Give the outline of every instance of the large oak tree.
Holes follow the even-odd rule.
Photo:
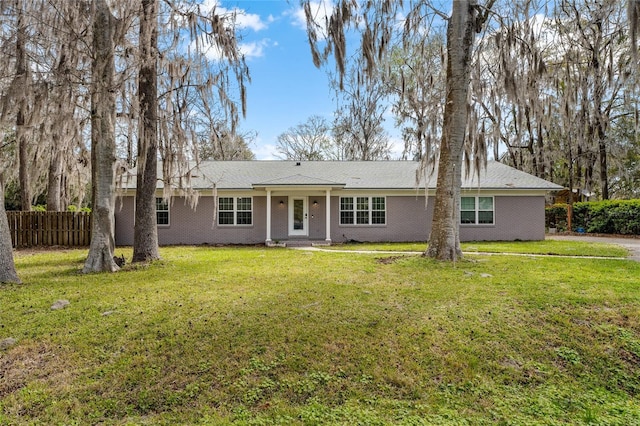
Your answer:
[[[427,256],[443,260],[455,260],[461,256],[459,233],[459,202],[469,107],[469,90],[473,48],[477,34],[482,30],[495,0],[489,0],[482,4],[475,0],[457,0],[452,2],[451,15],[447,16],[433,8],[428,0],[409,3],[403,34],[404,39],[415,39],[424,29],[423,22],[426,13],[437,13],[447,21],[447,37],[446,98],[438,164],[438,175],[433,218]],[[362,5],[346,0],[339,1],[325,22],[316,22],[317,13],[311,1],[302,0],[307,20],[307,27],[314,63],[318,65],[326,61],[330,54],[334,56],[340,76],[344,75],[348,58],[346,44],[348,33],[353,27],[359,29],[362,36],[360,49],[367,65],[362,72],[370,79],[375,78],[375,73],[380,69],[376,65],[386,54],[394,31],[397,27],[397,15],[403,3],[387,0],[376,2],[367,2]]]
[[[92,236],[88,255],[83,268],[83,273],[108,271],[113,272],[120,269],[114,260],[115,241],[114,241],[116,181],[116,151],[115,128],[116,116],[115,75],[115,50],[119,23],[105,0],[93,0],[92,5],[93,30],[91,86],[91,146],[93,215],[92,220]]]
[[[157,160],[161,157],[165,199],[170,199],[175,189],[187,195],[194,205],[198,199],[197,192],[189,187],[193,166],[192,160],[200,160],[198,152],[203,146],[203,140],[216,143],[215,152],[225,155],[234,152],[233,157],[244,155],[241,141],[236,133],[239,111],[246,112],[245,82],[249,78],[248,69],[239,48],[235,12],[223,11],[195,1],[169,4],[165,4],[162,14],[157,0],[144,0],[140,11],[138,97],[137,111],[133,108],[134,115],[139,117],[138,125],[136,211],[133,261],[151,261],[159,258],[156,219]],[[206,51],[213,49],[219,54],[216,60],[207,59]],[[232,98],[234,84],[239,92],[239,101]],[[216,112],[223,116],[225,120],[214,120]],[[187,47],[181,42],[186,39],[192,44]],[[162,87],[163,93],[158,95],[158,86]]]
[[[157,115],[158,107],[157,82],[158,56],[158,4],[157,0],[143,0],[141,4],[139,37],[140,57],[140,63],[138,80],[139,124],[139,129],[137,157],[137,173],[134,238],[133,249],[133,262],[151,261],[159,258],[157,229],[156,204],[158,143],[158,119]]]

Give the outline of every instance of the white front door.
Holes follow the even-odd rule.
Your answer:
[[[308,236],[308,197],[297,197],[291,196],[289,199],[289,236]]]

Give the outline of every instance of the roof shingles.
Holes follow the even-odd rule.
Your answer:
[[[419,163],[411,161],[308,161],[209,161],[200,163],[192,179],[192,184],[195,189],[206,189],[215,186],[219,189],[251,189],[255,187],[282,186],[339,186],[348,189],[414,189],[425,186],[424,178],[420,183],[415,182]],[[463,177],[463,188],[502,189],[559,190],[563,187],[497,162],[492,161],[487,164],[486,170],[481,171],[479,181],[476,174],[472,173],[467,178]],[[428,180],[430,188],[435,188],[437,171]]]

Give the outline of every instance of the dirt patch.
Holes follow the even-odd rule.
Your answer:
[[[67,374],[62,357],[57,354],[53,349],[45,345],[31,346],[18,345],[5,352],[0,352],[0,399],[23,388],[30,382],[37,380],[56,380]]]
[[[65,253],[72,250],[83,249],[88,249],[88,247],[80,247],[58,246],[39,246],[35,247],[24,247],[14,248],[14,253],[21,255],[30,255],[39,254],[45,252],[56,252]]]
[[[391,264],[395,263],[399,260],[404,258],[406,256],[392,256],[388,257],[384,257],[376,258],[376,262],[380,264]]]

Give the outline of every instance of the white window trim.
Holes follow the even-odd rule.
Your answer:
[[[158,210],[157,207],[158,203],[158,199],[162,199],[164,203],[165,201],[162,197],[155,197],[155,203],[156,225],[159,227],[169,227],[171,223],[171,211],[170,213],[171,207],[171,202],[166,200],[167,208],[166,210]],[[158,212],[163,212],[166,211],[167,213],[167,223],[165,224],[160,224],[158,221]]]
[[[496,213],[495,196],[483,195],[461,195],[460,206],[460,226],[478,227],[487,226],[495,226],[496,218]],[[475,214],[474,223],[462,223],[462,198],[475,198],[474,216]],[[480,206],[479,199],[482,198],[492,198],[492,223],[479,223],[479,211],[490,211],[488,210],[480,210]],[[472,211],[470,210],[463,210],[466,211]]]
[[[217,217],[216,222],[218,227],[252,227],[254,223],[254,201],[253,196],[239,196],[225,195],[216,197],[216,204]],[[220,212],[233,212],[233,224],[220,224]],[[220,206],[219,203],[221,198],[229,198],[233,199],[233,210],[220,210]],[[245,224],[247,223],[239,224],[237,223],[238,213],[241,212],[251,212],[251,223]],[[249,198],[251,202],[251,210],[238,210],[238,198]]]
[[[348,227],[352,226],[363,227],[382,227],[387,225],[388,210],[387,197],[380,195],[340,195],[338,201],[338,220],[339,226]],[[368,223],[357,223],[357,214],[359,210],[357,210],[357,198],[368,198]],[[372,213],[375,211],[384,211],[384,223],[372,223]],[[384,198],[384,210],[373,210],[373,205],[372,198]],[[353,201],[353,210],[342,210],[342,198],[351,198]],[[342,223],[342,212],[353,212],[353,223]]]

